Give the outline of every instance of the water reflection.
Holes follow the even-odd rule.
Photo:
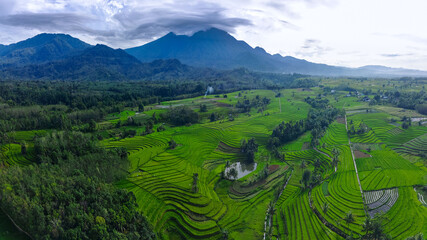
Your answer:
[[[234,180],[239,179],[247,175],[255,170],[257,166],[257,163],[253,163],[249,164],[239,162],[235,162],[227,167],[225,170],[225,176],[227,179]]]

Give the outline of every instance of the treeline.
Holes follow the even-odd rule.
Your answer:
[[[72,126],[89,123],[91,121],[99,121],[109,113],[119,109],[108,107],[104,109],[99,109],[97,108],[85,110],[78,110],[70,112],[71,110],[65,106],[61,105],[45,106],[34,105],[36,106],[9,108],[0,108],[2,112],[0,116],[0,131],[7,129],[16,130],[27,130],[48,129],[71,130]]]
[[[375,105],[390,104],[394,106],[407,109],[416,110],[422,114],[427,114],[427,94],[423,89],[418,92],[405,92],[396,90],[394,91],[378,91],[370,101],[370,105]]]
[[[114,187],[113,183],[125,177],[128,164],[126,149],[118,149],[106,150],[97,146],[92,138],[78,132],[55,132],[43,137],[35,138],[34,145],[36,157],[39,163],[27,167],[13,166],[3,169],[0,178],[0,207],[27,235],[34,239],[155,239],[155,235],[144,216],[140,213],[133,193]]]
[[[208,86],[212,86],[217,94],[249,89],[275,89],[305,86],[306,82],[299,80],[304,75],[292,74],[288,75],[282,74],[257,73],[248,71],[245,69],[237,69],[233,70],[204,73],[200,76],[196,76],[185,78],[178,78],[144,81],[131,80],[123,81],[116,81],[99,79],[75,81],[42,80],[32,81],[28,81],[12,79],[4,79],[0,78],[0,103],[6,103],[11,106],[17,105],[21,106],[40,105],[54,105],[59,104],[79,109],[88,109],[94,107],[110,106],[116,103],[142,101],[145,105],[161,101],[166,101],[178,98],[187,98],[193,96],[198,96],[204,94]],[[315,82],[308,84],[314,86]]]
[[[243,101],[238,100],[237,105],[236,103],[236,108],[240,109],[241,112],[246,113],[250,112],[252,108],[257,108],[259,113],[265,110],[267,106],[271,101],[269,98],[265,97],[261,97],[258,95],[256,95],[255,98],[251,99],[252,100],[246,99],[246,96],[245,96]]]
[[[280,123],[273,131],[267,143],[267,147],[274,152],[274,154],[280,157],[277,148],[286,143],[292,141],[296,139],[307,131],[311,131],[312,138],[311,142],[311,146],[316,147],[319,143],[319,141],[325,132],[330,123],[331,123],[335,120],[337,116],[342,114],[341,110],[334,108],[328,108],[324,109],[310,109],[306,119],[304,120],[285,122]]]
[[[108,114],[122,111],[126,107],[137,107],[141,105],[148,105],[170,100],[188,98],[203,95],[209,85],[213,87],[216,94],[248,89],[278,89],[293,86],[297,87],[316,82],[300,80],[304,75],[292,74],[287,75],[251,72],[245,69],[236,69],[227,71],[213,71],[205,70],[201,76],[195,75],[188,78],[178,78],[143,81],[96,81],[73,81],[41,80],[34,81],[6,80],[0,81],[0,125],[9,125],[15,130],[58,129],[69,130],[71,126],[88,123],[92,120],[97,121],[103,118]],[[263,104],[251,102],[249,106],[262,108]],[[265,102],[265,99],[258,99]]]
[[[322,99],[319,95],[317,98],[314,98],[308,97],[303,100],[314,108],[317,109],[323,109],[327,107],[329,103],[329,100],[325,98]]]

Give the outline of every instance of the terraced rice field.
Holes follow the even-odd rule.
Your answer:
[[[152,224],[160,239],[220,239],[227,233],[229,239],[263,239],[265,234],[275,239],[344,239],[340,234],[363,235],[363,221],[379,212],[383,212],[388,220],[384,224],[385,231],[395,239],[402,239],[420,233],[427,235],[427,210],[418,194],[413,190],[413,186],[427,184],[427,175],[425,169],[408,161],[403,156],[412,154],[416,151],[426,152],[427,138],[427,127],[413,126],[406,130],[389,123],[390,115],[382,112],[370,113],[355,112],[346,120],[358,126],[362,121],[372,129],[364,134],[351,136],[353,150],[365,150],[370,147],[370,157],[357,159],[356,163],[363,192],[360,191],[345,124],[336,121],[329,125],[315,150],[307,146],[313,136],[308,132],[278,150],[285,155],[285,163],[276,158],[265,147],[271,132],[280,122],[305,119],[310,107],[303,99],[308,96],[316,96],[321,89],[313,87],[313,91],[281,90],[280,104],[273,91],[264,90],[239,92],[250,98],[260,95],[271,98],[271,103],[262,114],[252,109],[250,116],[241,114],[232,121],[223,120],[212,122],[203,121],[199,124],[183,127],[168,126],[166,131],[124,139],[108,138],[99,143],[107,148],[126,147],[131,164],[128,177],[115,184],[134,193],[140,209]],[[256,154],[257,168],[247,176],[235,181],[225,179],[223,173],[226,165],[246,159],[240,150],[241,140],[253,137],[259,145],[259,150]],[[232,105],[243,99],[237,92],[228,94],[228,98],[202,97],[165,102],[160,106],[147,106],[147,114],[165,112],[164,106],[175,105],[186,105],[196,109],[202,101],[209,105],[209,113],[216,111],[226,114]],[[32,163],[31,141],[36,132],[18,132],[16,139],[29,142],[30,153],[22,157],[20,144],[2,145],[0,157],[7,165]],[[303,160],[307,165],[306,169],[313,171],[315,161],[319,159],[322,180],[312,188],[304,188],[300,181],[304,171],[300,166]],[[367,107],[366,103],[357,102],[357,98],[341,98],[337,101],[328,96],[336,107],[348,109]],[[126,111],[119,114],[110,115],[106,120],[112,123],[137,115],[134,111]],[[275,208],[272,218],[271,230],[264,231],[267,208],[272,202]],[[339,161],[336,171],[331,161],[333,148],[339,151]],[[347,225],[343,219],[351,211],[356,221]],[[261,177],[269,165],[275,168],[265,179]],[[197,192],[193,189],[193,174],[197,174]],[[177,143],[177,147],[170,150],[168,142],[172,139]],[[279,193],[286,181],[286,186],[279,198]],[[321,210],[326,203],[328,211]],[[301,91],[292,97],[293,91]]]
[[[127,147],[131,163],[131,174],[126,180],[119,182],[118,186],[125,188],[135,193],[139,206],[162,238],[167,239],[172,236],[184,239],[218,239],[223,230],[227,230],[232,238],[239,239],[258,239],[262,237],[265,212],[276,188],[281,184],[288,170],[284,167],[280,167],[261,182],[256,181],[256,175],[261,173],[261,168],[266,164],[260,163],[252,176],[244,177],[241,181],[231,182],[221,178],[221,173],[224,169],[226,162],[233,162],[244,158],[240,151],[240,143],[242,138],[255,137],[259,144],[265,144],[271,131],[280,122],[281,116],[266,116],[259,114],[250,117],[238,118],[231,122],[224,122],[220,121],[194,125],[190,127],[174,127],[167,131],[120,140],[109,139],[102,142],[107,147]],[[194,193],[192,185],[194,173],[198,174],[198,191]],[[174,139],[179,146],[174,149],[169,149],[168,144],[169,139]],[[244,223],[251,221],[249,227]]]
[[[284,197],[280,199],[277,205],[278,210],[276,221],[278,232],[277,230],[277,235],[282,239],[341,239],[338,235],[324,225],[310,208],[309,203],[308,191],[301,192],[300,188],[296,188],[291,186],[288,186],[284,193]]]
[[[423,233],[425,237],[427,230],[427,208],[418,201],[416,192],[414,191],[412,187],[402,187],[398,189],[399,195],[397,200],[393,206],[384,216],[391,221],[385,221],[384,226],[387,233],[390,234],[393,239],[405,239],[409,236],[413,236],[419,233]]]
[[[365,203],[367,206],[370,217],[373,218],[376,214],[381,213],[385,213],[389,211],[393,206],[396,202],[399,196],[398,189],[396,188],[392,188],[394,189],[389,189],[373,191],[365,191],[364,193],[365,199]]]
[[[395,187],[406,186],[410,186],[418,184],[424,184],[426,181],[426,172],[409,162],[392,150],[383,145],[381,150],[375,150],[370,152],[373,158],[361,158],[356,160],[359,171],[359,174],[363,190],[376,190]]]
[[[403,154],[412,155],[427,154],[427,134],[424,134],[409,141],[400,146],[395,147],[394,150],[399,153]]]
[[[361,225],[366,217],[364,209],[363,200],[358,184],[349,146],[347,145],[342,145],[338,147],[340,154],[339,156],[340,162],[336,173],[331,176],[328,181],[328,194],[326,197],[321,184],[312,190],[312,197],[314,206],[330,224],[332,224],[343,231],[348,233],[350,229],[353,233],[360,233],[362,229]],[[349,229],[346,224],[340,224],[348,212],[352,212],[356,220],[354,224],[350,224]],[[326,202],[329,206],[329,209],[326,214],[322,211],[322,207]]]
[[[310,132],[308,132],[306,133],[297,139],[289,143],[284,145],[281,149],[283,151],[295,151],[306,150],[311,147],[309,145],[311,140],[311,136]]]
[[[335,122],[330,125],[325,134],[321,139],[319,145],[322,146],[322,145],[333,146],[339,145],[348,144],[348,139],[347,132],[345,126],[345,124]]]
[[[351,141],[355,143],[379,143],[382,141],[375,135],[374,131],[370,130],[372,131],[366,132],[368,133],[354,135],[351,137]]]
[[[30,150],[24,157],[21,152],[21,145],[17,144],[6,144],[8,145],[3,145],[0,149],[0,162],[2,162],[7,166],[18,164],[19,165],[27,165],[31,164],[34,157]]]

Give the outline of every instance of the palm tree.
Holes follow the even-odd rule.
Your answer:
[[[352,224],[355,220],[353,215],[352,212],[348,212],[345,218],[344,219],[344,220],[347,224],[348,226],[348,228],[350,231],[349,226],[351,222]]]
[[[316,159],[313,165],[317,168],[321,166],[321,161],[318,159]]]
[[[306,189],[309,184],[310,179],[311,175],[311,171],[307,169],[307,170],[304,171],[303,174],[301,181],[304,185],[304,186]]]
[[[326,202],[325,202],[322,207],[322,211],[326,214],[329,208],[329,204]]]
[[[223,229],[221,230],[222,234],[222,239],[227,240],[229,237],[228,231],[225,229]]]
[[[192,189],[194,193],[197,193],[198,191],[197,180],[198,182],[198,173],[194,173],[193,176],[193,180]]]
[[[338,156],[339,154],[339,150],[338,152],[337,148],[333,148],[332,150],[332,154],[335,156]]]
[[[367,236],[372,229],[372,222],[370,217],[367,217],[364,223],[363,222],[362,231],[366,232],[365,233],[365,236]]]
[[[268,216],[269,220],[267,224],[268,228],[268,236],[270,236],[272,228],[272,219],[275,213],[276,213],[276,209],[274,203],[272,202],[270,202],[267,213],[268,213]]]
[[[300,163],[300,168],[303,169],[305,169],[307,166],[304,159],[303,161],[302,159],[301,165]]]
[[[334,156],[332,160],[332,165],[335,167],[337,167],[338,163],[340,162],[337,156]]]

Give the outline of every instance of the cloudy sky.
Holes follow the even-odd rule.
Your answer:
[[[352,67],[367,65],[382,65],[427,70],[427,1],[423,0],[286,0],[279,1],[271,0],[212,0],[200,1],[178,0],[6,0],[0,0],[0,44],[10,44],[31,37],[42,32],[58,32],[70,34],[92,44],[101,43],[117,48],[126,48],[144,44],[172,31],[178,34],[191,34],[199,30],[215,27],[228,31],[236,38],[245,41],[253,47],[260,46],[270,53],[279,53],[283,55],[289,55],[315,62]]]

